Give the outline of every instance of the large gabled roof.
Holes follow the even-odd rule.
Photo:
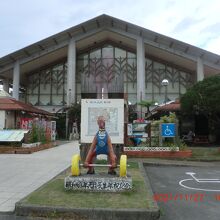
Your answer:
[[[6,66],[12,64],[17,60],[22,59],[33,56],[35,54],[39,53],[57,45],[63,42],[68,40],[73,37],[77,37],[90,31],[96,29],[104,28],[108,29],[108,28],[122,31],[125,33],[135,36],[142,36],[145,43],[163,50],[165,50],[178,55],[195,60],[199,57],[203,59],[205,64],[214,68],[220,69],[220,56],[205,50],[164,35],[160,34],[144,28],[122,20],[104,14],[99,16],[75,26],[30,45],[0,58],[0,72]]]

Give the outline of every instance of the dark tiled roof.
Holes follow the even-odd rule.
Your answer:
[[[161,106],[158,107],[154,110],[157,111],[172,111],[170,112],[180,111],[180,102],[178,101],[174,101],[176,102],[171,103]]]

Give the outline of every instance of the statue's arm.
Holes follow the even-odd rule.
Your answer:
[[[86,157],[86,159],[84,163],[84,167],[88,167],[88,163],[89,159],[90,158],[92,153],[95,149],[97,142],[96,135],[93,140],[91,145],[90,146],[88,153]]]
[[[113,164],[111,165],[114,167],[116,167],[116,156],[114,152],[112,144],[111,139],[108,134],[108,142],[109,154],[110,160],[111,160]]]

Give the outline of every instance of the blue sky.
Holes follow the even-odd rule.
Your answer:
[[[8,0],[6,1],[0,0],[0,7],[1,11],[0,16],[0,57],[50,36],[56,33],[104,13],[121,19],[174,38],[216,53],[220,55],[220,2],[216,0],[151,0],[125,0],[121,1],[117,0],[30,0]]]

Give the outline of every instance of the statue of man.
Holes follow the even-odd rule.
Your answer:
[[[105,129],[105,119],[103,116],[99,116],[97,120],[97,121],[99,128],[99,129],[95,136],[91,145],[85,161],[83,166],[88,168],[88,170],[87,174],[94,174],[95,172],[93,167],[88,165],[93,163],[92,162],[94,158],[95,157],[100,154],[105,154],[109,156],[111,167],[109,167],[108,174],[115,175],[116,173],[114,169],[116,168],[116,156],[113,150],[111,140],[106,130]]]

